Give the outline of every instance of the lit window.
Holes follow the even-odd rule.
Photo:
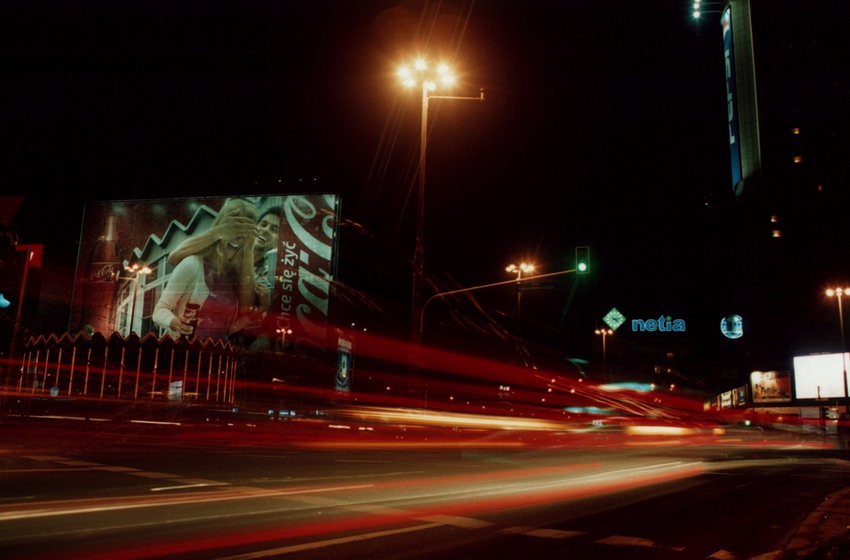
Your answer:
[[[798,156],[793,156],[792,161],[796,164],[798,164],[802,162],[802,156],[796,155]]]
[[[794,135],[799,135],[800,133],[800,128],[798,127],[792,127],[791,132]]]
[[[781,230],[773,230],[771,234],[772,237],[775,238],[781,238]]]
[[[777,215],[771,215],[770,220],[771,223],[778,223],[779,221],[779,216]]]

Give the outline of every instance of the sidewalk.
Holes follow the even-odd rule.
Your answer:
[[[781,559],[786,560],[802,559],[811,560],[818,560],[825,559],[838,560],[850,558],[850,486],[827,497],[820,506],[807,517],[789,540]]]

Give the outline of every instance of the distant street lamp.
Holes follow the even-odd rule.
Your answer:
[[[417,59],[411,67],[402,67],[398,73],[404,85],[410,87],[421,85],[420,153],[418,175],[418,195],[415,250],[414,255],[413,297],[411,321],[411,340],[417,344],[421,342],[421,334],[417,324],[422,304],[422,295],[424,279],[424,265],[423,242],[425,186],[428,111],[429,99],[484,100],[483,89],[478,97],[467,97],[432,95],[439,85],[446,87],[452,85],[455,79],[448,66],[442,64],[433,69],[425,59]]]
[[[291,328],[277,328],[276,331],[281,337],[281,353],[284,353],[285,349],[285,338],[287,334],[291,334],[293,332]]]
[[[694,0],[692,8],[692,16],[694,19],[698,19],[704,14],[714,14],[721,13],[720,8],[722,8],[722,2],[714,1],[703,2],[702,0]]]
[[[836,288],[831,288],[826,290],[826,295],[830,297],[836,296],[838,304],[842,361],[842,365],[843,369],[842,374],[844,397],[845,413],[850,413],[850,401],[848,401],[848,390],[847,371],[845,351],[845,339],[843,321],[842,299],[844,295],[850,296],[850,288],[845,288],[840,287]]]
[[[151,273],[152,269],[147,266],[143,266],[136,263],[129,266],[125,260],[124,267],[125,270],[133,275],[127,279],[132,279],[134,285],[133,292],[133,297],[130,312],[130,319],[128,329],[128,337],[134,330],[134,319],[137,302],[137,296],[139,279],[140,275],[146,275]]]
[[[607,379],[607,356],[606,341],[607,337],[614,334],[613,330],[609,328],[597,329],[594,331],[596,335],[601,335],[602,337],[603,368],[603,374]]]
[[[524,272],[528,273],[534,271],[534,265],[522,262],[520,265],[511,264],[507,266],[505,270],[510,273],[516,273],[517,277],[516,291],[517,301],[517,335],[519,335],[521,328],[521,306],[522,284],[521,286],[522,275]]]

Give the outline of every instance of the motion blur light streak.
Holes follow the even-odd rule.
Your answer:
[[[85,557],[93,559],[124,558],[149,558],[170,555],[198,553],[209,550],[223,550],[228,547],[269,543],[283,539],[314,537],[338,532],[360,530],[402,523],[410,523],[437,518],[466,517],[571,500],[646,486],[702,474],[705,470],[701,463],[669,462],[605,471],[602,463],[591,469],[602,471],[586,473],[587,468],[580,466],[576,477],[564,476],[571,469],[547,468],[501,472],[471,480],[466,477],[447,477],[441,480],[412,480],[402,484],[392,483],[393,492],[388,495],[381,491],[389,488],[375,487],[373,493],[360,497],[356,493],[347,498],[342,496],[316,503],[313,507],[323,509],[323,519],[317,522],[300,524],[281,528],[276,524],[263,530],[218,532],[213,535],[171,540],[161,539],[154,543],[124,543],[120,551],[99,550]],[[270,550],[234,557],[248,558],[306,550],[318,546],[332,546],[349,542],[346,538],[289,546],[276,546]],[[369,488],[362,486],[337,489],[345,494]],[[337,509],[342,517],[335,518],[328,509]],[[309,506],[310,502],[296,502],[296,507]],[[285,503],[281,503],[280,511],[292,508]],[[417,507],[393,505],[419,503]]]
[[[236,489],[203,493],[194,493],[184,496],[155,497],[151,496],[134,496],[111,498],[75,500],[56,502],[41,502],[37,504],[12,504],[0,506],[0,522],[5,521],[32,518],[82,514],[142,508],[171,506],[188,503],[195,504],[200,503],[288,496],[300,494],[310,494],[367,488],[372,485],[357,485],[353,486],[292,489],[288,490]]]
[[[315,549],[341,545],[358,541],[380,538],[440,527],[443,523],[429,523],[419,525],[390,530],[380,531],[341,538],[331,539],[297,545],[286,546],[272,549],[264,550],[258,552],[225,557],[218,560],[247,560],[272,556],[281,555]]]
[[[346,416],[352,416],[361,417],[368,421],[378,420],[388,422],[457,427],[480,427],[498,430],[511,430],[515,429],[532,430],[543,430],[564,429],[564,424],[548,421],[498,416],[479,415],[420,410],[407,410],[392,408],[364,407],[359,407],[338,410],[337,413]]]

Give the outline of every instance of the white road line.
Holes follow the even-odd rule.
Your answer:
[[[734,553],[727,551],[721,549],[713,553],[706,558],[716,560],[736,560],[737,557]]]
[[[685,547],[675,546],[665,546],[659,545],[652,540],[638,537],[632,537],[616,535],[612,535],[612,536],[597,540],[596,543],[618,546],[635,546],[656,548],[660,548],[677,551],[681,551],[685,550]]]
[[[525,526],[517,526],[504,529],[500,532],[511,534],[520,534],[535,537],[557,539],[565,539],[585,535],[587,532],[579,531],[567,531],[552,529],[540,528]]]

